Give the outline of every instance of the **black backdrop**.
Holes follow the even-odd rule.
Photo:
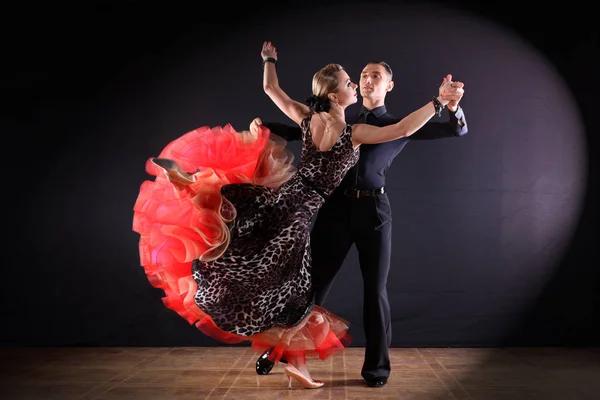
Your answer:
[[[356,81],[363,65],[370,59],[383,59],[393,65],[396,87],[388,96],[388,110],[400,117],[428,101],[447,72],[466,83],[463,104],[470,132],[463,138],[409,144],[390,169],[388,187],[394,215],[394,248],[389,285],[395,346],[597,345],[600,331],[596,326],[599,301],[598,215],[597,32],[590,9],[571,1],[567,6],[524,9],[516,2],[482,6],[472,2],[305,2],[296,7],[271,4],[214,5],[214,10],[127,2],[6,8],[6,14],[19,28],[4,26],[1,111],[5,167],[4,212],[7,222],[4,243],[1,345],[100,345],[199,346],[216,345],[160,303],[161,292],[150,286],[139,264],[136,233],[131,230],[132,208],[140,185],[147,177],[143,163],[174,138],[199,126],[231,125],[244,130],[253,117],[288,122],[261,90],[260,45],[271,39],[279,49],[280,84],[299,101],[309,96],[311,75],[326,62],[341,62]],[[326,307],[351,321],[355,345],[364,346],[361,321],[361,279],[353,250],[336,281]],[[310,7],[316,7],[324,16],[315,18]]]

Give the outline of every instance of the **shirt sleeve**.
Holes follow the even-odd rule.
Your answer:
[[[458,137],[466,135],[468,131],[467,123],[463,109],[459,106],[456,112],[448,111],[449,119],[445,122],[430,121],[408,138],[411,140],[429,140],[453,137]]]

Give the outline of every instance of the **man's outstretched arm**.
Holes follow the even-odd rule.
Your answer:
[[[270,130],[274,134],[282,138],[287,141],[302,140],[302,129],[298,126],[294,126],[281,123],[271,122],[264,122],[258,117],[251,122],[249,129],[250,132],[255,135],[258,130],[258,126],[262,125]]]
[[[302,131],[300,127],[274,122],[263,122],[262,125],[268,128],[272,133],[277,135],[287,141],[302,140]]]
[[[464,94],[464,83],[459,81],[454,81],[448,94],[459,95],[458,99],[451,100],[447,105],[449,118],[447,122],[430,121],[409,138],[412,140],[428,140],[452,137],[460,137],[465,135],[468,131],[467,123],[463,109],[458,105]],[[451,75],[448,75],[445,79],[451,79]]]

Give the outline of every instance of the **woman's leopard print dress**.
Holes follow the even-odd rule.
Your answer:
[[[347,125],[336,144],[329,151],[319,151],[313,143],[309,127],[312,113],[302,121],[303,145],[297,172],[286,182],[276,189],[249,184],[237,184],[222,186],[221,194],[232,203],[238,214],[229,225],[231,241],[224,254],[218,259],[206,262],[197,260],[193,262],[193,277],[198,285],[194,300],[199,308],[211,317],[218,328],[231,333],[247,337],[279,326],[289,327],[297,324],[313,310],[313,295],[311,284],[310,232],[312,219],[327,197],[339,184],[349,169],[358,161],[359,151],[353,148],[351,126]]]

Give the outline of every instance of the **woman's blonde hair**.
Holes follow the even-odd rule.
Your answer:
[[[340,84],[336,73],[345,70],[340,64],[330,63],[314,74],[312,82],[312,93],[316,96],[325,99],[329,93],[336,92]]]

